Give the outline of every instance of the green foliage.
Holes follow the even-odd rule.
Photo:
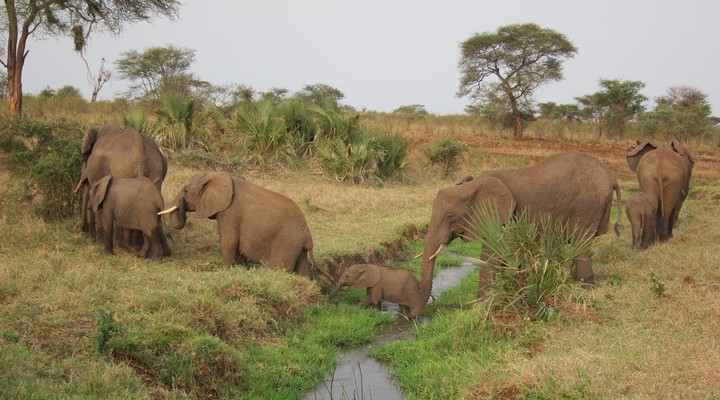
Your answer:
[[[574,57],[578,49],[562,34],[532,23],[501,26],[496,32],[477,34],[461,43],[461,58],[459,65],[461,76],[458,96],[471,96],[474,101],[483,104],[488,103],[501,103],[517,118],[522,118],[522,112],[529,109],[535,89],[545,83],[562,79],[562,62],[566,59]],[[522,134],[521,126],[516,126],[515,136],[519,138]]]
[[[148,132],[150,127],[150,122],[146,113],[142,110],[138,108],[132,108],[130,111],[124,112],[121,116],[122,123],[124,127],[129,127],[134,129],[139,132]]]
[[[599,128],[599,137],[603,134],[604,129],[611,138],[625,135],[627,124],[645,110],[643,104],[647,98],[639,92],[646,85],[639,81],[627,81],[611,79],[602,79],[598,82],[602,90],[595,93],[576,98],[581,108],[581,112],[584,117],[597,123]]]
[[[668,90],[666,95],[657,98],[654,110],[641,114],[638,119],[638,124],[643,135],[647,136],[662,135],[669,137],[679,137],[685,139],[697,137],[710,137],[713,133],[710,117],[712,112],[706,94],[694,88],[684,87],[673,87]]]
[[[235,139],[238,150],[247,157],[249,161],[261,166],[274,163],[280,163],[291,166],[295,165],[296,159],[294,155],[294,142],[291,136],[286,133],[286,123],[284,119],[277,116],[275,106],[270,100],[252,103],[239,107],[228,123],[228,127],[235,133]]]
[[[482,308],[488,312],[488,318],[495,314],[506,314],[517,315],[520,319],[547,320],[553,318],[565,303],[574,303],[583,299],[583,292],[571,276],[572,260],[589,249],[593,236],[580,229],[574,229],[561,221],[553,221],[548,218],[533,220],[525,211],[503,226],[495,207],[481,205],[469,218],[469,238],[478,241],[493,254],[491,261],[481,267],[493,269],[495,276],[489,294],[482,304]]]
[[[650,279],[651,283],[650,290],[658,297],[662,297],[666,291],[666,287],[664,283],[657,276],[654,272],[650,272]]]
[[[157,121],[150,131],[150,135],[160,146],[174,150],[183,149],[192,149],[205,146],[205,138],[207,134],[205,126],[209,117],[198,110],[194,99],[178,92],[170,91],[161,93],[157,101],[156,115]]]
[[[129,89],[126,95],[131,98],[141,98],[147,100],[158,99],[164,92],[177,92],[186,96],[201,87],[206,86],[207,82],[200,81],[193,73],[189,72],[190,67],[195,60],[195,50],[170,45],[162,47],[158,46],[150,47],[141,52],[134,50],[123,52],[115,63],[120,78],[130,81]]]
[[[0,119],[0,150],[8,155],[7,166],[12,172],[25,181],[25,198],[37,214],[48,220],[56,220],[68,217],[74,213],[77,199],[73,192],[80,176],[81,161],[79,152],[82,136],[81,126],[77,123],[61,120],[49,124],[21,118],[19,119]]]
[[[467,145],[460,143],[449,137],[445,137],[433,143],[425,149],[425,153],[431,165],[436,166],[440,168],[444,177],[448,177],[459,168],[460,158],[467,150]]]

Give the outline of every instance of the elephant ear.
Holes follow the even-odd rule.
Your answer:
[[[468,175],[464,176],[455,181],[455,185],[460,185],[464,183],[472,181],[475,178],[471,177],[473,176]]]
[[[637,166],[641,158],[647,153],[656,149],[657,149],[658,145],[651,141],[646,141],[641,143],[639,142],[637,146],[626,155],[626,160],[628,165],[633,172],[637,172]]]
[[[681,155],[688,160],[691,165],[694,165],[695,162],[693,158],[684,146],[682,142],[679,138],[675,138],[671,141],[670,146],[673,150]]]
[[[88,161],[87,160],[98,137],[98,131],[95,129],[89,129],[84,135],[81,147],[81,152],[84,161]]]
[[[496,207],[501,223],[507,223],[515,210],[516,202],[512,193],[504,182],[498,178],[489,176],[483,177],[477,179],[478,184],[472,196],[471,201],[473,207],[477,209],[482,204],[484,204]]]
[[[359,266],[358,276],[352,284],[353,287],[358,288],[365,288],[372,287],[376,286],[379,282],[381,277],[380,266],[367,264]]]
[[[91,194],[92,200],[92,204],[93,212],[97,212],[101,208],[104,201],[106,197],[108,188],[112,179],[111,175],[106,175],[101,179],[93,185]]]
[[[209,218],[222,211],[228,208],[232,200],[234,189],[232,179],[229,174],[222,172],[211,172],[201,177],[199,198],[196,210],[196,218]]]

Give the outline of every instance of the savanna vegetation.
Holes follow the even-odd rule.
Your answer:
[[[144,103],[106,102],[88,103],[78,98],[26,97],[24,119],[3,118],[1,127],[0,311],[0,392],[4,398],[299,398],[331,372],[340,346],[370,343],[375,327],[393,322],[396,317],[360,307],[363,291],[347,289],[337,303],[326,302],[330,284],[259,267],[222,267],[215,221],[191,219],[182,232],[168,228],[174,255],[156,263],[119,250],[109,257],[79,231],[77,198],[72,194],[79,172],[79,142],[86,129],[108,123],[136,126],[152,134],[169,157],[170,170],[162,190],[167,201],[197,170],[228,170],[295,200],[304,211],[315,241],[315,255],[322,267],[336,274],[351,262],[368,261],[419,273],[421,242],[436,191],[460,176],[491,168],[519,168],[561,150],[581,150],[596,155],[617,174],[625,199],[638,185],[623,156],[645,132],[635,122],[621,135],[598,138],[595,123],[544,118],[527,123],[524,140],[514,140],[512,132],[477,116],[437,116],[418,112],[361,113],[343,110],[337,103],[249,101],[227,113],[193,104],[187,97]],[[568,281],[568,259],[584,245],[557,235],[538,242],[532,223],[523,220],[467,244],[453,243],[452,250],[477,257],[480,244],[506,247],[507,265],[522,266],[499,271],[503,289],[481,303],[475,300],[476,272],[423,313],[433,320],[416,328],[414,338],[371,348],[372,355],[388,363],[408,399],[468,398],[712,398],[720,395],[716,333],[720,327],[720,257],[712,249],[720,234],[716,210],[720,201],[720,157],[716,130],[684,139],[696,158],[691,189],[673,239],[642,252],[632,251],[628,224],[619,237],[604,235],[591,244],[598,286],[589,292]],[[444,255],[438,265],[451,265],[457,261]]]

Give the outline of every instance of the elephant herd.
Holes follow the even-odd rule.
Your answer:
[[[86,133],[82,145],[83,164],[76,192],[82,191],[82,230],[103,245],[105,253],[112,253],[115,245],[139,252],[141,256],[156,259],[172,255],[163,228],[162,215],[167,215],[174,228],[183,229],[187,212],[194,212],[196,217],[215,219],[218,224],[223,264],[230,265],[248,260],[310,277],[318,270],[331,281],[336,280],[314,262],[312,237],[303,213],[292,199],[225,172],[206,172],[190,178],[166,209],[160,191],[168,169],[167,161],[158,147],[149,137],[132,129],[108,126],[98,131],[93,129]],[[368,288],[367,303],[376,307],[383,298],[413,309],[411,317],[422,312],[430,297],[435,259],[445,245],[457,237],[465,237],[469,215],[482,203],[495,205],[503,222],[523,211],[533,218],[548,217],[584,230],[593,237],[606,233],[609,229],[614,194],[618,211],[621,203],[620,188],[612,172],[594,156],[577,152],[565,152],[548,157],[528,167],[518,169],[485,171],[476,177],[465,176],[454,185],[439,190],[433,203],[422,255],[422,278],[418,281],[413,275],[365,264],[353,266],[342,274],[333,294],[344,284]],[[668,144],[641,143],[626,156],[629,167],[637,174],[639,189],[627,200],[626,212],[632,228],[633,248],[644,249],[654,242],[669,240],[688,191],[694,159],[677,139]],[[574,260],[574,278],[585,283],[595,284],[590,253],[584,253]],[[478,295],[483,296],[493,277],[488,268],[480,271]],[[619,236],[620,216],[619,212],[614,230]],[[488,261],[493,255],[483,251],[481,258]]]

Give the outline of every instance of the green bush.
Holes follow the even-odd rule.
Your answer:
[[[47,220],[56,220],[69,217],[75,213],[78,199],[73,191],[80,177],[81,164],[80,149],[84,129],[77,123],[63,120],[46,123],[23,118],[0,120],[0,150],[7,155],[7,168],[24,182],[25,190],[24,197],[32,207],[33,211]]]
[[[430,164],[440,168],[444,177],[451,175],[454,171],[458,169],[460,161],[460,157],[467,151],[467,145],[460,143],[449,137],[446,137],[435,142],[426,148],[425,152]]]
[[[546,218],[535,220],[524,212],[512,219],[510,223],[503,225],[495,207],[481,206],[473,214],[469,220],[469,238],[478,241],[493,254],[494,261],[483,266],[492,269],[495,273],[495,279],[492,283],[487,297],[481,304],[488,317],[499,314],[515,316],[519,319],[546,320],[553,318],[565,305],[583,301],[584,292],[571,276],[573,259],[589,249],[593,236],[581,229],[574,229],[564,223]]]

